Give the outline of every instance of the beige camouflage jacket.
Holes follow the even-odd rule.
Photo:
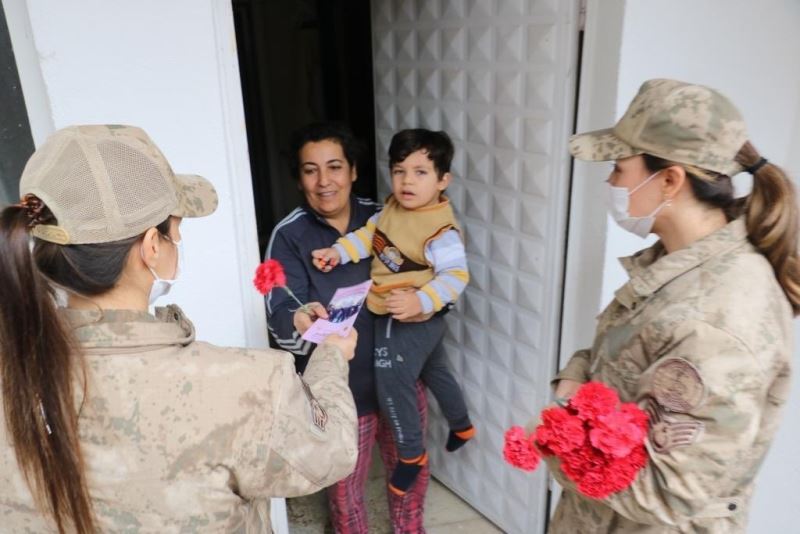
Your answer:
[[[64,311],[82,345],[88,364],[88,389],[80,410],[80,433],[96,515],[102,532],[155,533],[182,532],[270,532],[269,497],[312,493],[350,474],[357,456],[357,420],[352,396],[347,386],[348,365],[338,349],[323,344],[313,353],[304,376],[308,390],[294,371],[293,356],[279,351],[222,348],[195,341],[193,326],[176,306],[158,309],[158,319],[143,312],[119,311],[93,312]],[[4,426],[0,420],[0,532],[50,532],[54,527],[36,510],[29,491],[20,474]]]
[[[735,220],[722,229],[684,249],[666,255],[660,243],[622,261],[631,278],[601,315],[593,348],[577,352],[557,377],[581,381],[598,380],[618,389],[622,401],[635,401],[649,412],[651,418],[647,446],[650,460],[631,488],[600,501],[579,496],[557,467],[557,461],[549,460],[551,471],[565,489],[550,526],[551,534],[618,533],[737,533],[745,531],[754,478],[776,431],[789,388],[792,312],[767,260],[748,243],[743,220]]]

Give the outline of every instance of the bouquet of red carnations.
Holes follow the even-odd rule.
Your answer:
[[[648,415],[634,403],[620,403],[617,393],[611,388],[599,382],[589,382],[582,385],[574,395],[565,404],[545,409],[541,415],[541,422],[529,436],[521,426],[511,427],[506,433],[503,453],[506,461],[515,467],[528,471],[534,470],[539,465],[540,455],[556,457],[565,476],[574,482],[578,491],[588,497],[600,499],[629,487],[646,462],[647,456],[644,443],[647,432]]]

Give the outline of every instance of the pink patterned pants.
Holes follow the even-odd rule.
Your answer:
[[[394,534],[424,534],[423,520],[425,495],[429,484],[430,474],[428,465],[423,468],[410,490],[401,498],[388,490],[388,480],[397,462],[397,453],[388,422],[377,412],[359,417],[359,451],[355,470],[351,475],[328,488],[328,500],[333,528],[337,534],[365,534],[369,533],[365,501],[365,487],[372,457],[372,449],[377,441],[382,460],[386,470],[387,496]],[[422,383],[417,382],[417,398],[423,430],[427,422],[427,401]]]

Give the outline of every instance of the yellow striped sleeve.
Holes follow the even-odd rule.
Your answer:
[[[450,299],[453,303],[454,302],[458,299],[459,295],[459,292],[449,284],[445,283],[447,282],[442,281],[441,283],[448,291],[450,295]]]
[[[372,252],[372,237],[373,233],[369,231],[368,226],[366,229],[362,228],[355,231],[355,234],[361,242],[368,254]]]
[[[353,243],[352,243],[347,239],[343,237],[338,239],[337,243],[343,247],[350,257],[350,260],[355,263],[360,261],[358,251]]]
[[[461,269],[453,269],[448,271],[447,269],[446,274],[452,276],[457,279],[461,281],[466,285],[468,284],[469,280],[469,275],[468,271]]]
[[[438,311],[442,309],[444,305],[439,295],[434,288],[429,285],[424,285],[420,290],[428,296],[430,297],[434,307],[434,311]]]

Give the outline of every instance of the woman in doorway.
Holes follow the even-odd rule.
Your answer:
[[[339,123],[316,123],[305,126],[293,134],[290,150],[291,171],[305,197],[305,202],[280,222],[273,231],[266,253],[266,259],[275,258],[284,265],[288,285],[301,301],[314,303],[314,312],[326,318],[325,308],[320,303],[328,303],[337,288],[357,284],[369,279],[370,262],[351,263],[326,274],[313,267],[311,251],[328,245],[347,233],[361,227],[380,208],[375,202],[352,195],[352,186],[356,179],[359,144],[348,127]],[[350,365],[350,386],[358,409],[359,450],[356,468],[351,475],[327,489],[332,522],[336,533],[368,533],[365,499],[365,486],[376,440],[387,472],[391,474],[398,459],[389,426],[379,415],[374,379],[373,356],[373,321],[366,307],[359,314],[355,323],[359,338],[355,356]],[[279,346],[295,354],[298,372],[304,372],[311,345],[300,338],[314,318],[296,309],[295,301],[283,292],[273,292],[266,298],[270,332]],[[426,466],[411,490],[403,498],[387,491],[392,526],[395,532],[410,533],[423,532],[424,499],[429,481],[429,470]],[[418,386],[418,401],[424,422],[427,404],[423,388]]]
[[[575,136],[569,148],[578,159],[616,162],[607,181],[611,214],[622,227],[642,237],[655,232],[661,241],[623,261],[630,277],[600,317],[593,348],[577,352],[556,378],[556,397],[569,398],[583,382],[595,380],[616,388],[623,402],[636,401],[649,412],[648,462],[630,488],[597,501],[580,496],[555,462],[548,459],[552,471],[565,490],[550,526],[551,533],[598,532],[744,532],[754,479],[776,431],[789,385],[792,318],[800,309],[800,272],[798,262],[798,211],[792,183],[781,170],[761,157],[748,140],[742,117],[730,101],[713,89],[671,80],[646,81],[620,121],[613,128]],[[744,170],[754,177],[750,196],[736,200],[730,177]]]
[[[291,355],[277,351],[222,348],[195,341],[195,329],[177,305],[157,309],[153,317],[147,307],[167,292],[181,272],[181,218],[207,216],[217,208],[217,195],[210,183],[198,176],[175,175],[157,147],[140,128],[119,125],[74,126],[55,132],[31,157],[20,180],[21,202],[0,211],[0,377],[4,417],[0,425],[0,504],[3,530],[17,532],[269,532],[269,497],[312,493],[352,472],[356,456],[355,409],[347,384],[348,361],[353,355],[357,336],[328,338],[311,355],[303,381],[295,373]],[[55,309],[54,288],[68,292],[68,308]]]

